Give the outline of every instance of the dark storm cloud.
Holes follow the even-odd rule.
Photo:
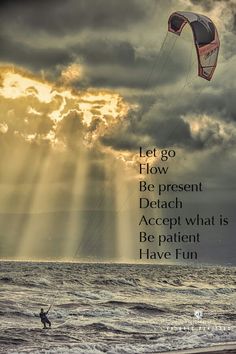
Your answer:
[[[153,145],[161,147],[174,146],[192,146],[196,144],[192,139],[189,124],[184,121],[180,117],[176,116],[161,118],[158,116],[160,112],[154,110],[150,113],[148,113],[144,120],[136,121],[132,121],[132,117],[124,124],[102,137],[103,144],[111,146],[118,150],[137,150],[139,146],[151,146]],[[174,113],[171,112],[170,115]]]
[[[152,88],[156,89],[156,86],[170,83],[174,80],[176,80],[181,77],[182,71],[182,67],[178,73],[172,68],[162,73],[162,76],[158,75],[158,71],[154,72],[150,81],[146,84],[148,75],[150,71],[151,63],[148,60],[146,66],[136,64],[135,67],[131,67],[125,70],[125,68],[119,65],[117,66],[109,65],[97,67],[89,67],[89,74],[86,80],[91,86],[112,88],[119,87],[133,88],[142,89],[146,90]]]
[[[99,41],[91,40],[75,45],[62,48],[38,48],[25,43],[22,43],[12,38],[6,36],[0,35],[1,47],[0,60],[4,62],[13,62],[19,65],[24,65],[35,70],[44,69],[52,69],[56,66],[60,66],[61,68],[69,64],[78,57],[82,58],[86,65],[96,72],[98,66],[103,65],[111,66],[118,65],[120,71],[126,67],[130,68],[134,66],[136,71],[151,65],[152,58],[140,59],[135,59],[136,53],[135,49],[129,42],[123,41],[115,41],[97,40]],[[108,75],[107,80],[111,79],[110,75]],[[100,80],[96,76],[95,74],[95,80]],[[105,74],[105,70],[103,70],[103,78]],[[92,77],[90,81],[94,81]],[[114,77],[113,81],[116,81]]]
[[[138,50],[146,43],[138,42],[134,35],[129,38],[124,31],[129,26],[134,25],[138,28],[151,20],[153,15],[164,8],[170,6],[170,1],[163,2],[132,0],[123,1],[111,0],[100,0],[94,1],[90,0],[48,1],[15,1],[11,0],[0,2],[1,44],[0,61],[19,65],[35,71],[45,70],[49,78],[57,79],[63,69],[72,63],[81,60],[86,69],[84,78],[77,83],[77,87],[95,86],[110,87],[122,87],[143,88],[150,70],[157,57],[159,45],[148,47],[141,56]],[[183,59],[184,55],[183,50],[178,50],[176,58],[175,66],[167,64],[168,69],[164,72],[162,76],[158,76],[158,70],[154,71],[150,83],[150,87],[163,83],[167,83],[180,77],[184,69]],[[70,41],[68,36],[75,35],[84,29],[85,36]],[[63,35],[67,35],[67,39],[63,40]],[[155,23],[157,31],[159,23]],[[97,36],[101,30],[101,38]],[[148,40],[148,34],[143,40]]]
[[[152,139],[155,144],[164,147],[172,145],[188,145],[190,140],[191,140],[191,136],[190,132],[189,125],[185,122],[179,117],[174,117],[170,118],[166,117],[159,119],[153,115],[150,119],[146,120],[143,127],[142,127],[146,132]]]
[[[163,146],[184,146],[193,149],[207,149],[213,146],[221,146],[224,148],[232,146],[235,142],[235,131],[230,131],[230,127],[223,135],[221,132],[221,125],[225,125],[230,122],[235,122],[236,116],[236,112],[234,102],[234,98],[232,93],[229,89],[217,94],[208,94],[204,92],[198,96],[192,94],[188,94],[173,106],[169,108],[162,108],[154,107],[147,115],[141,126],[142,131],[152,137],[156,144]],[[190,129],[191,117],[195,115],[213,117],[212,120],[203,125],[198,134],[192,135]],[[202,124],[199,117],[198,122]]]
[[[128,38],[124,32],[119,38],[113,33],[121,33],[127,25],[143,26],[146,20],[150,21],[154,8],[158,14],[165,6],[170,6],[171,2],[162,2],[131,0],[120,2],[116,0],[80,1],[71,0],[66,2],[60,1],[11,1],[1,3],[2,10],[0,16],[2,35],[2,49],[0,53],[0,60],[4,62],[13,62],[35,71],[46,70],[49,77],[55,79],[60,76],[60,72],[71,63],[81,60],[86,69],[84,78],[73,84],[79,88],[88,86],[103,87],[111,87],[146,88],[146,81],[151,69],[157,60],[159,45],[148,47],[140,54],[138,47],[146,46],[145,42],[148,38],[148,33],[139,44],[134,33],[134,39]],[[164,56],[162,62],[158,62],[148,84],[148,88],[177,81],[186,70],[185,51],[181,45],[176,46],[173,56]],[[72,44],[67,41],[63,42],[62,34],[71,35],[83,29],[89,31],[84,38],[78,38],[77,44]],[[96,37],[101,29],[101,38]],[[155,25],[158,31],[158,21]],[[55,35],[59,36],[55,42]],[[104,39],[107,35],[110,39]]]
[[[130,125],[126,126],[124,125],[120,125],[119,127],[111,131],[103,136],[100,141],[105,145],[108,146],[112,146],[114,149],[119,150],[128,150],[130,151],[137,150],[140,145],[142,142],[142,138],[144,137],[144,133],[141,135],[138,134],[137,131],[134,132]]]
[[[231,120],[236,122],[236,113],[235,100],[235,96],[231,89],[227,89],[223,92],[216,94],[209,94],[205,93],[204,95],[201,95],[198,105],[197,105],[193,103],[195,110],[195,112],[199,112],[205,113],[211,115],[215,115],[224,120],[229,121]]]
[[[54,68],[56,64],[57,65],[66,65],[72,61],[72,54],[64,49],[49,48],[41,49],[24,44],[12,38],[5,37],[2,35],[0,35],[1,47],[0,60],[7,63],[11,62],[21,66],[26,66],[26,67],[36,71],[42,69]]]
[[[21,66],[25,66],[32,70],[38,71],[43,69],[48,70],[55,76],[59,75],[62,69],[80,58],[85,65],[86,69],[86,75],[84,79],[80,79],[78,85],[81,86],[87,85],[99,87],[127,87],[146,88],[155,86],[159,84],[172,82],[180,77],[186,70],[186,63],[185,56],[180,43],[179,47],[176,47],[175,56],[165,54],[160,58],[158,57],[157,48],[155,48],[144,56],[140,56],[137,50],[132,44],[127,41],[115,40],[89,40],[70,46],[62,48],[46,48],[42,49],[18,41],[11,38],[0,36],[1,44],[0,60],[7,63],[12,62],[16,63]],[[151,69],[155,65],[152,75],[147,84],[147,80]],[[168,44],[168,50],[172,45]]]
[[[20,28],[31,29],[35,31],[42,31],[58,35],[81,30],[85,28],[120,28],[122,23],[123,28],[128,26],[133,22],[140,21],[145,17],[147,12],[144,2],[133,0],[120,1],[114,0],[94,0],[71,0],[65,1],[61,0],[39,1],[35,0],[31,1],[16,1],[12,0],[1,2],[0,7],[0,18],[3,25],[9,26],[11,22]]]
[[[169,107],[164,107],[156,111],[157,116],[162,116],[167,118],[171,118],[172,116],[179,117],[186,115],[199,115],[203,114],[216,117],[220,120],[227,122],[236,122],[236,108],[234,102],[235,98],[233,92],[230,88],[226,88],[218,92],[213,93],[209,93],[204,91],[199,90],[194,93],[190,92],[185,94],[180,100],[176,99],[176,103]]]
[[[117,63],[121,65],[130,66],[135,64],[135,57],[136,53],[135,49],[132,44],[126,41],[113,41],[105,39],[98,40],[90,39],[88,41],[71,47],[70,50],[77,54],[83,56],[87,64],[95,64],[95,65],[112,63],[113,64],[117,64]]]
[[[171,83],[179,79],[186,71],[189,64],[189,58],[186,54],[186,49],[183,50],[185,43],[180,41],[175,46],[173,50],[173,36],[166,43],[165,51],[158,53],[158,46],[150,50],[141,56],[137,48],[128,41],[108,40],[88,41],[70,48],[70,52],[74,53],[84,60],[87,70],[86,82],[93,86],[146,88],[147,89],[159,85]],[[190,41],[187,46],[187,52],[191,47]]]
[[[77,60],[75,59],[79,55],[89,62],[87,64],[94,64],[96,60],[105,63],[110,59],[117,57],[116,62],[120,61],[120,65],[124,65],[125,61],[133,61],[134,51],[131,45],[125,41],[114,45],[105,44],[101,41],[96,42],[92,35],[88,36],[86,43],[82,43],[72,46],[62,42],[64,35],[71,35],[79,33],[82,30],[94,31],[111,29],[118,30],[122,30],[132,24],[138,23],[146,18],[148,13],[149,7],[142,2],[135,0],[129,0],[124,2],[100,0],[95,1],[89,0],[70,0],[65,2],[61,0],[40,1],[17,1],[12,0],[0,2],[0,9],[1,48],[0,59],[3,62],[11,62],[15,64],[26,66],[29,69],[37,71],[43,69],[49,70],[55,76],[58,67],[62,68]],[[59,39],[55,42],[55,36]],[[37,44],[41,42],[41,47]]]

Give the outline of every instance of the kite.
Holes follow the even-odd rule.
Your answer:
[[[169,18],[168,25],[168,31],[180,36],[183,29],[187,22],[192,29],[198,60],[198,75],[206,80],[210,81],[216,68],[220,44],[218,33],[216,27],[212,21],[212,20],[205,16],[191,12],[184,12],[180,11],[172,13]]]

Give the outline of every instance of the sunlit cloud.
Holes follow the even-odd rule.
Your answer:
[[[83,69],[81,65],[75,63],[70,65],[61,71],[61,79],[65,84],[69,84],[74,82],[77,81],[83,77]]]
[[[2,67],[0,70],[1,83],[0,92],[0,96],[2,100],[8,107],[11,102],[11,109],[8,109],[8,114],[13,121],[12,124],[14,127],[14,119],[18,121],[18,128],[14,130],[14,133],[19,135],[27,142],[32,142],[49,141],[54,148],[62,147],[66,148],[65,141],[62,137],[57,135],[58,129],[58,123],[68,118],[71,113],[76,114],[78,119],[80,119],[83,132],[82,143],[90,146],[109,129],[118,123],[126,117],[130,107],[119,94],[108,90],[88,90],[80,91],[62,86],[56,86],[49,82],[43,81],[29,73],[17,69]],[[43,131],[39,134],[33,126],[33,123],[37,117],[41,117],[41,126]],[[79,75],[77,66],[72,66],[64,74]],[[8,124],[0,118],[1,128],[1,132],[7,133]],[[22,125],[19,121],[19,110],[21,115],[25,115],[22,119]],[[51,125],[48,125],[48,119],[51,120]]]
[[[8,125],[5,123],[0,123],[0,132],[3,134],[7,133],[8,129]]]
[[[216,117],[204,114],[202,115],[192,115],[190,116],[186,115],[183,119],[189,124],[192,136],[194,140],[199,142],[208,148],[217,146],[221,145],[228,146],[235,144],[236,129],[234,124],[232,123],[225,122]]]
[[[10,72],[6,72],[1,74],[2,78],[2,87],[0,90],[0,95],[5,98],[15,99],[21,97],[26,97],[30,95],[34,95],[37,96],[38,100],[41,102],[49,103],[52,99],[53,95],[56,95],[52,91],[52,87],[46,83],[42,83],[33,79],[28,78],[18,73]]]

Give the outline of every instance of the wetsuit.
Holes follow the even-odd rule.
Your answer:
[[[49,325],[49,327],[51,327],[51,323],[47,317],[48,311],[46,312],[40,312],[40,315],[41,321],[44,325],[44,328],[46,328],[46,323],[50,324]]]

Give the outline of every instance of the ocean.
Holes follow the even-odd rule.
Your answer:
[[[127,353],[156,353],[166,351],[208,346],[219,343],[236,341],[236,284],[236,267],[200,266],[137,265],[92,263],[12,262],[2,261],[0,271],[0,353],[56,353],[110,354]],[[51,330],[43,330],[39,317],[40,307],[47,309],[49,305],[53,305],[48,316],[52,324]]]

